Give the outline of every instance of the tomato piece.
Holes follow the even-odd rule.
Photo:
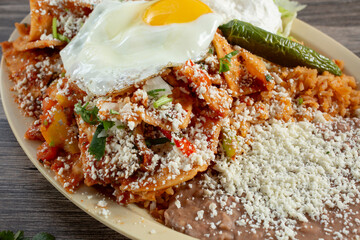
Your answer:
[[[161,131],[164,135],[167,138],[174,142],[176,147],[179,148],[184,155],[189,156],[196,151],[195,147],[189,140],[184,137],[180,139],[174,139],[172,136],[170,131],[165,130],[161,129]]]
[[[40,128],[40,122],[39,124],[35,124],[33,123],[26,132],[24,137],[29,140],[37,140],[44,141],[44,139],[41,133]]]
[[[58,147],[50,147],[48,143],[46,142],[45,142],[39,146],[37,150],[37,159],[40,161],[51,161],[55,159],[58,155]]]
[[[179,140],[174,139],[174,142],[177,147],[187,156],[189,156],[193,153],[195,152],[195,147],[190,141],[185,138],[183,138]]]
[[[189,81],[195,84],[196,88],[203,87],[207,87],[212,85],[212,83],[207,74],[201,69],[196,69],[192,67],[194,67],[194,63],[190,60],[188,60],[185,64],[185,69],[187,65],[187,67],[190,67],[185,71],[183,72],[187,73],[185,75]]]
[[[164,135],[164,136],[170,140],[172,140],[171,132],[166,130],[161,129],[161,131]]]
[[[224,89],[213,86],[208,74],[199,67],[194,65],[194,64],[190,59],[182,66],[177,68],[177,74],[185,77],[191,85],[189,85],[193,92],[197,94],[199,98],[202,98],[206,102],[210,109],[214,111],[218,116],[224,117],[228,115],[230,111],[231,105],[233,100],[231,96]]]
[[[44,112],[45,112],[49,110],[55,105],[56,105],[57,102],[53,100],[48,97],[44,99],[42,103],[42,108]]]

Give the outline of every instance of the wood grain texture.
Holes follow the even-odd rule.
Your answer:
[[[91,240],[106,239],[127,239],[121,235],[101,224],[79,209],[59,193],[36,169],[28,159],[17,142],[10,129],[1,104],[0,109],[0,224],[0,230],[24,230],[27,236],[32,236],[43,231],[51,233],[59,239],[87,239]],[[360,57],[360,0],[298,0],[308,7],[300,13],[298,18],[312,25],[330,36],[351,50]],[[0,42],[7,40],[14,28],[14,23],[19,21],[29,13],[28,0],[0,0]]]

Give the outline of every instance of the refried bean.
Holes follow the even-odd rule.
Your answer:
[[[253,223],[253,219],[248,214],[243,204],[233,196],[216,193],[209,196],[209,191],[215,191],[212,189],[208,189],[203,179],[210,176],[203,177],[208,173],[198,174],[196,178],[178,188],[169,203],[169,206],[164,213],[165,225],[173,229],[178,231],[200,239],[276,239],[276,230],[270,226],[264,227],[259,227]],[[296,234],[296,239],[304,240],[309,239],[360,239],[360,201],[356,200],[357,204],[349,205],[346,210],[341,210],[335,207],[333,208],[326,207],[327,213],[321,215],[320,219],[314,220],[307,216],[308,222],[304,222],[298,221],[295,228]],[[328,125],[334,133],[344,133],[360,127],[360,119],[352,119],[343,121],[336,121]],[[322,130],[323,125],[318,125],[319,129]],[[356,135],[352,138],[359,138]]]

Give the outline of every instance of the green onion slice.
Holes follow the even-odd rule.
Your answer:
[[[156,97],[159,95],[159,92],[164,91],[166,90],[164,89],[154,89],[149,91],[146,93],[150,96],[155,98]]]
[[[154,108],[156,108],[156,109],[163,105],[168,104],[166,103],[172,102],[173,99],[168,97],[164,95],[165,96],[160,97],[158,100],[153,103]]]
[[[299,98],[298,101],[298,105],[302,105],[303,103],[303,98]]]
[[[57,26],[57,19],[54,17],[52,20],[52,30],[53,38],[58,39]]]
[[[52,20],[52,34],[54,39],[57,39],[61,41],[69,43],[70,41],[71,40],[67,37],[63,35],[58,33],[57,30],[57,19],[55,16]]]
[[[113,115],[119,115],[120,113],[118,111],[111,109],[110,110],[110,114]]]
[[[63,35],[58,33],[57,36],[57,38],[61,41],[69,43],[70,42],[69,38]]]

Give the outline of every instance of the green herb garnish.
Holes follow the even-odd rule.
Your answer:
[[[52,34],[54,39],[58,39],[57,26],[57,19],[54,17],[52,20]]]
[[[214,52],[214,51],[211,47],[208,52],[209,54],[213,54]]]
[[[55,240],[55,237],[52,235],[48,233],[42,232],[44,233],[39,233],[35,235],[32,239],[33,240]]]
[[[265,76],[267,82],[268,80],[268,82],[272,80],[274,78],[269,74],[266,74]]]
[[[24,237],[24,233],[23,231],[19,231],[15,234],[11,231],[3,231],[1,232],[0,233],[0,240],[55,240],[55,237],[52,235],[48,233],[39,233],[32,237],[33,238],[28,237]]]
[[[299,98],[298,101],[298,105],[302,105],[303,103],[303,98]]]
[[[158,100],[153,103],[154,108],[156,108],[156,109],[163,105],[168,104],[166,103],[172,102],[173,99],[168,97],[164,95],[165,96],[160,97]]]
[[[148,95],[154,98],[158,97],[160,91],[161,92],[166,90],[164,89],[154,89],[152,90],[147,92]]]
[[[171,143],[171,142],[168,138],[164,137],[160,138],[154,139],[146,139],[145,142],[148,148],[149,147],[156,145],[164,144],[169,142],[170,144],[174,145],[174,143]]]
[[[24,232],[23,231],[19,231],[14,235],[14,239],[17,240],[25,239],[24,238]]]
[[[97,115],[99,110],[97,107],[98,106],[95,106],[91,109],[87,109],[87,107],[89,103],[85,103],[82,107],[80,103],[76,103],[74,107],[74,111],[81,116],[82,119],[86,122],[92,125],[94,125],[98,124],[100,120],[99,119]]]
[[[114,126],[116,124],[112,121],[102,121],[103,127],[104,125],[104,130],[107,130]]]
[[[100,123],[97,127],[94,134],[88,150],[90,154],[94,156],[97,160],[101,160],[101,159],[105,153],[106,136],[102,137],[98,137],[98,135],[105,129],[103,123]]]
[[[52,34],[54,39],[57,39],[64,42],[68,42],[69,43],[70,41],[68,37],[67,39],[67,37],[63,35],[58,33],[57,30],[57,19],[55,16],[52,21]]]
[[[112,109],[110,109],[110,114],[113,115],[119,115],[120,113]]]
[[[61,75],[62,78],[65,77],[65,72],[62,72]]]
[[[19,231],[15,234],[11,231],[3,231],[1,232],[0,233],[0,239],[3,240],[23,240],[24,238],[24,233],[23,231]]]
[[[57,39],[59,39],[61,41],[69,43],[70,42],[69,38],[63,35],[58,33],[57,35]]]
[[[226,72],[230,70],[231,60],[231,58],[238,54],[239,51],[234,51],[226,55],[225,56],[225,57],[219,59],[220,63],[219,72],[220,73]]]
[[[92,125],[94,125],[98,124],[97,128],[94,134],[88,150],[90,154],[94,156],[97,160],[100,160],[103,156],[105,152],[105,146],[107,135],[107,134],[103,137],[98,137],[98,136],[103,130],[107,131],[115,125],[115,122],[112,121],[102,120],[97,116],[99,111],[99,110],[96,105],[91,109],[87,109],[87,107],[89,103],[84,104],[83,107],[80,103],[76,103],[74,107],[74,111],[81,116],[82,119],[86,122]],[[117,126],[118,129],[124,128],[126,128],[121,126]],[[110,109],[110,113],[113,114],[116,112],[118,115],[119,113],[115,111],[114,112],[112,113]]]

